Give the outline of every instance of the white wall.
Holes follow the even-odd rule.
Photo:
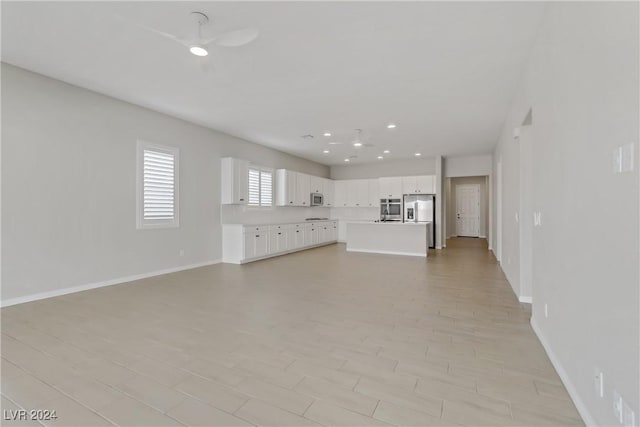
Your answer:
[[[490,175],[492,172],[492,154],[486,155],[467,156],[451,157],[446,157],[444,160],[444,177],[457,177],[480,176]]]
[[[395,176],[428,175],[436,174],[436,158],[432,157],[424,157],[426,158],[399,160],[384,160],[377,163],[357,164],[341,165],[331,166],[331,178],[336,180],[345,179],[356,179],[373,178]]]
[[[221,256],[221,218],[228,215],[220,205],[220,158],[226,156],[241,157],[267,166],[292,169],[326,177],[330,174],[327,167],[230,136],[8,65],[2,64],[2,291],[3,304],[12,299],[167,269],[219,260]],[[180,148],[180,228],[136,230],[136,142],[138,138]],[[279,208],[287,219],[296,216],[302,219],[317,210],[301,209],[293,215],[288,208]],[[236,223],[255,216],[254,211],[232,217]],[[178,256],[182,248],[185,256]],[[276,217],[275,209],[269,215]],[[320,214],[329,209],[319,209]]]
[[[637,168],[631,173],[613,174],[612,153],[615,147],[631,142],[635,143],[635,164],[638,165],[639,117],[639,3],[605,2],[558,2],[549,4],[527,70],[508,116],[494,156],[495,163],[501,158],[504,167],[503,196],[505,202],[504,241],[512,232],[513,207],[508,201],[518,198],[519,178],[512,174],[518,163],[518,143],[513,138],[513,129],[521,124],[530,108],[533,112],[532,131],[533,209],[542,212],[542,226],[533,229],[532,324],[586,421],[595,425],[619,425],[613,416],[613,393],[616,389],[639,417],[640,410],[639,297],[639,222],[640,176]],[[594,367],[604,371],[605,398],[598,398],[594,390]],[[516,247],[505,245],[502,254],[503,269],[507,254],[515,255]],[[532,212],[523,214],[523,220],[531,220]],[[548,319],[544,314],[544,304],[548,304]]]
[[[479,176],[477,177],[470,177],[448,178],[447,193],[446,198],[448,202],[447,205],[446,229],[449,237],[456,235],[456,185],[477,184],[480,188],[480,237],[486,238],[488,230],[488,212],[489,202],[487,180],[487,176]]]

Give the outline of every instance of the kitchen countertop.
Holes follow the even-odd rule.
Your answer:
[[[339,221],[336,219],[327,219],[325,220],[309,220],[287,221],[275,221],[271,222],[249,223],[227,223],[221,225],[223,226],[270,226],[277,225],[294,224],[315,223],[320,222],[324,222]]]
[[[361,221],[355,220],[353,221],[344,221],[345,223],[362,224],[379,225],[383,225],[387,226],[390,225],[405,226],[428,225],[432,222],[411,222],[389,221],[385,222],[365,221]]]

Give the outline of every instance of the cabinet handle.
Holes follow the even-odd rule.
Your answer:
[[[296,233],[299,233],[299,230],[296,230]]]
[[[293,201],[290,201],[290,204],[293,204]]]
[[[238,200],[243,201],[244,201],[244,198],[241,198]]]
[[[281,235],[283,233],[279,232],[278,235]]]
[[[260,237],[260,235],[256,235],[255,237]]]

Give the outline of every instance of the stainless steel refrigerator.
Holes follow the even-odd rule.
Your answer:
[[[435,248],[435,195],[424,195],[409,194],[404,195],[403,212],[403,222],[430,222],[431,224],[429,234],[429,248]]]

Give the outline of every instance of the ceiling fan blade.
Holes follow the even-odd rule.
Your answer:
[[[180,38],[172,34],[164,32],[148,26],[138,23],[130,21],[119,15],[115,15],[117,19],[146,31],[150,32],[169,39],[179,43],[185,46],[189,47],[190,45],[189,41]]]
[[[212,42],[218,46],[227,47],[237,47],[245,45],[251,42],[257,38],[259,34],[258,30],[254,28],[245,28],[247,29],[236,30],[221,34],[210,40],[208,42]]]

